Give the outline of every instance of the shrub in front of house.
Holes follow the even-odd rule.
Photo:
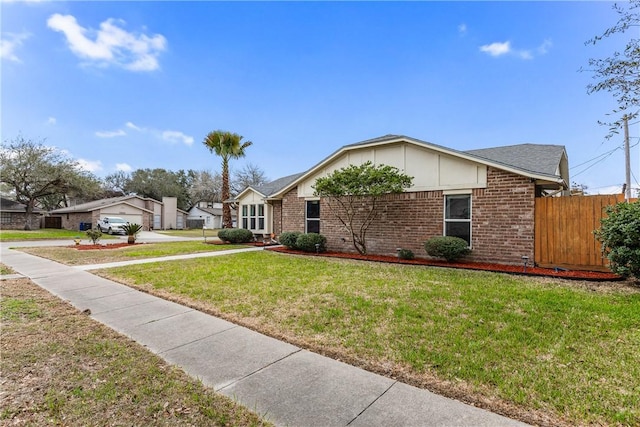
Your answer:
[[[415,256],[413,252],[411,250],[407,249],[400,249],[398,252],[398,258],[400,259],[407,260],[411,260],[415,258]]]
[[[92,241],[95,246],[101,237],[103,233],[101,231],[98,227],[93,229],[87,230],[86,233],[87,237]]]
[[[424,244],[427,254],[433,257],[443,258],[448,262],[453,262],[469,254],[471,251],[468,246],[466,241],[462,238],[449,236],[439,236],[428,239]]]
[[[295,231],[291,232],[284,232],[280,234],[279,238],[279,242],[283,245],[289,249],[297,249],[296,242],[298,238],[302,233]]]
[[[228,232],[232,229],[224,228],[220,230],[219,230],[217,235],[219,239],[223,241],[224,242],[228,242]]]
[[[246,243],[250,242],[254,240],[254,235],[250,230],[246,229],[240,229],[234,228],[232,229],[223,229],[218,232],[218,237],[222,240],[226,242],[235,244],[238,243]]]
[[[316,233],[306,233],[299,236],[296,241],[296,245],[297,249],[307,252],[326,252],[326,244],[327,240],[323,235]]]

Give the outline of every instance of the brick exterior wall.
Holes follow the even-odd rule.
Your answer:
[[[489,167],[487,188],[473,190],[471,203],[472,209],[472,254],[465,259],[472,261],[497,262],[507,264],[521,264],[523,255],[528,256],[530,260],[534,260],[534,220],[535,184],[528,178]],[[410,249],[419,257],[427,257],[423,243],[431,237],[443,235],[444,195],[442,191],[424,192],[411,192],[389,195],[379,199],[380,215],[367,232],[367,251],[372,254],[396,255],[396,248]],[[355,252],[349,235],[330,212],[326,200],[321,200],[321,218],[320,233],[327,237],[328,249],[332,251]],[[293,189],[283,197],[281,211],[281,229],[276,232],[289,231],[305,232],[305,200],[297,197],[297,189]]]
[[[62,218],[62,229],[71,230],[75,230],[79,231],[79,226],[81,222],[86,223],[91,223],[94,228],[99,218],[99,212],[97,218],[94,218],[92,212],[86,212],[84,213],[75,213],[63,214],[57,215]]]
[[[292,231],[299,231],[304,232],[305,228],[305,200],[302,198],[298,198],[297,193],[297,187],[296,187],[285,194],[282,200],[281,213],[281,218],[282,230],[279,232]],[[321,209],[321,216],[322,214],[322,207]]]
[[[272,207],[272,217],[273,225],[272,232],[278,236],[283,230],[282,225],[282,201],[271,201],[270,203]]]
[[[472,200],[472,213],[473,259],[481,261],[494,261],[513,264],[522,264],[522,256],[528,256],[533,263],[535,237],[534,233],[535,213],[535,185],[529,178],[494,169],[489,167],[487,189],[475,190]]]
[[[0,225],[0,229],[22,230],[25,228],[26,220],[26,213],[16,212],[3,212],[3,221]],[[31,230],[41,229],[41,224],[42,218],[40,214],[32,214],[30,224]]]

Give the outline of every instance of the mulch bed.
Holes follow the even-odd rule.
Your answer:
[[[280,246],[267,249],[272,251],[311,256],[319,256],[360,260],[389,263],[419,265],[452,268],[478,270],[523,275],[552,277],[577,280],[602,281],[613,281],[622,280],[621,276],[608,272],[601,272],[570,270],[559,270],[527,266],[525,270],[523,265],[518,266],[493,263],[467,262],[450,262],[420,258],[416,258],[412,260],[406,260],[391,256],[375,255],[362,255],[353,253],[331,252],[326,252],[318,254],[292,250]]]
[[[524,266],[508,265],[493,263],[467,262],[450,262],[420,258],[409,260],[401,259],[392,256],[376,255],[362,255],[354,253],[333,252],[313,253],[291,250],[281,246],[273,246],[273,244],[258,242],[253,242],[246,245],[259,246],[264,246],[269,250],[286,253],[310,256],[317,256],[352,259],[388,263],[419,265],[452,268],[478,270],[523,275],[553,277],[567,279],[597,281],[611,281],[622,280],[621,276],[608,272],[602,272],[554,269],[527,266],[525,271]],[[68,247],[80,250],[105,250],[133,246],[125,242],[102,245],[72,245]],[[218,241],[208,241],[205,243],[216,245],[225,243]],[[145,243],[136,243],[133,245],[140,245]]]

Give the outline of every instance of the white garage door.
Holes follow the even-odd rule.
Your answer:
[[[143,223],[142,219],[142,215],[138,215],[130,214],[128,215],[124,214],[119,214],[121,215],[116,215],[131,223],[134,223],[142,225]]]

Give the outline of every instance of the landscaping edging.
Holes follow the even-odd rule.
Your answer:
[[[461,269],[465,269],[531,276],[536,276],[549,277],[573,280],[604,281],[615,281],[624,280],[621,276],[608,272],[578,271],[580,270],[559,270],[528,266],[520,266],[491,263],[467,262],[450,262],[418,258],[410,260],[390,256],[378,255],[362,255],[354,253],[331,252],[317,253],[312,253],[288,249],[279,245],[278,247],[269,247],[264,249],[278,252],[310,256],[319,256],[388,263],[417,265]]]

